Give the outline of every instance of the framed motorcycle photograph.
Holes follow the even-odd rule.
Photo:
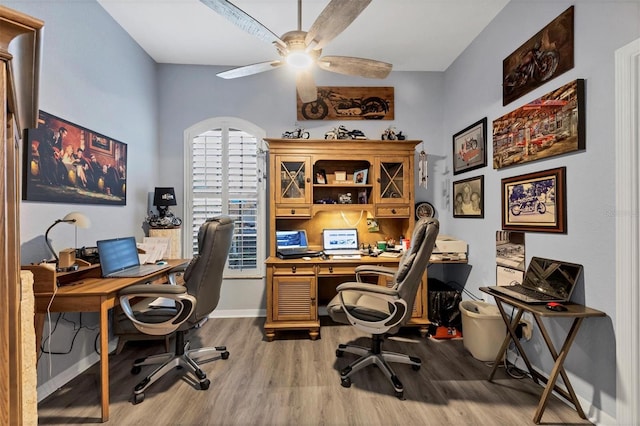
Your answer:
[[[566,167],[552,169],[501,179],[502,218],[502,230],[557,233],[566,233],[567,226],[566,221]]]
[[[453,173],[454,175],[487,166],[487,152],[486,148],[487,128],[487,117],[484,118],[469,126],[463,130],[453,135]]]
[[[508,104],[574,67],[574,6],[571,6],[513,52],[503,60],[503,106]]]

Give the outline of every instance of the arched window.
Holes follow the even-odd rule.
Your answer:
[[[265,131],[245,120],[231,117],[219,117],[206,120],[196,124],[185,131],[185,186],[184,190],[186,211],[184,223],[184,240],[185,254],[190,257],[197,254],[197,234],[202,223],[208,218],[222,214],[231,216],[235,223],[234,235],[224,277],[238,277],[247,278],[264,276],[266,229],[265,195],[266,189],[265,177],[266,157]]]

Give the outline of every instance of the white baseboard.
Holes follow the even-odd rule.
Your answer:
[[[579,395],[576,395],[583,410],[589,421],[590,421],[596,425],[617,425],[616,419],[592,405],[591,402],[583,398]],[[525,372],[528,372],[526,365],[520,356],[513,349],[509,349],[507,355],[507,360],[513,364],[519,369]],[[552,393],[560,400],[569,406],[573,408],[573,405],[571,404],[555,392]],[[544,388],[544,383],[540,382],[540,387]]]
[[[40,402],[93,365],[100,362],[100,355],[95,351],[90,354],[59,374],[37,387],[38,404]],[[110,353],[116,349],[118,339],[116,338],[109,341],[109,351]]]

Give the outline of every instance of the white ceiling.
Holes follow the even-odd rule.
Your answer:
[[[349,27],[323,49],[323,55],[354,56],[390,62],[397,71],[444,71],[503,8],[510,0],[374,0]],[[157,63],[238,66],[279,59],[274,47],[241,30],[197,0],[97,0],[102,6]],[[287,31],[298,29],[297,0],[232,0],[234,4],[259,21],[279,37]],[[302,29],[307,31],[329,0],[302,0]]]

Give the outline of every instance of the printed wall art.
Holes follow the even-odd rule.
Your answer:
[[[394,87],[341,87],[325,86],[317,87],[318,97],[316,101],[307,103],[302,103],[297,95],[297,120],[394,120]]]
[[[123,143],[40,110],[37,129],[27,129],[24,155],[26,162],[23,187],[23,200],[62,203],[126,205],[127,145]]]
[[[518,48],[503,61],[503,105],[507,105],[520,97],[574,67],[574,7],[573,5]]]
[[[585,149],[585,121],[584,80],[578,79],[567,84],[493,121],[493,168],[497,169],[518,164],[534,161]]]

